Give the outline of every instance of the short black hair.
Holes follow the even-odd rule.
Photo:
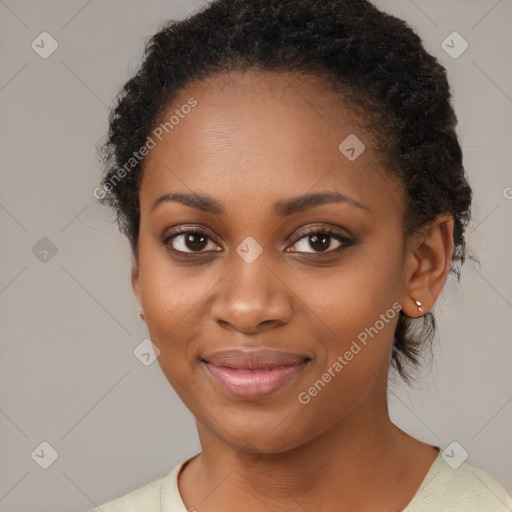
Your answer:
[[[97,198],[115,210],[119,228],[128,238],[137,259],[140,214],[138,193],[144,159],[134,160],[133,155],[144,145],[162,113],[187,84],[224,72],[252,69],[269,71],[306,73],[320,78],[342,92],[344,98],[370,118],[380,114],[380,123],[373,127],[373,136],[386,142],[381,146],[389,163],[389,172],[398,177],[405,190],[405,206],[404,227],[406,235],[421,231],[440,214],[449,213],[454,219],[454,252],[450,271],[460,280],[460,268],[465,258],[465,228],[469,222],[472,194],[462,163],[462,154],[455,130],[457,119],[451,104],[451,95],[445,68],[424,49],[420,38],[405,21],[383,12],[366,0],[215,0],[207,3],[197,12],[182,20],[167,21],[147,42],[142,64],[118,95],[116,105],[110,112],[108,137],[100,150],[105,170]],[[411,319],[401,311],[394,337],[392,363],[406,383],[411,381],[408,369],[418,367],[420,354],[433,340],[436,324],[432,312],[426,313],[419,321]],[[123,178],[119,179],[119,170],[124,167]]]

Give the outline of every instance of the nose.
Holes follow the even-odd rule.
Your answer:
[[[293,310],[291,300],[292,292],[283,279],[275,270],[270,268],[266,259],[261,255],[251,263],[244,261],[236,252],[233,256],[233,263],[227,275],[218,284],[219,288],[216,298],[212,305],[211,315],[214,320],[223,327],[246,333],[254,333],[266,328],[271,328],[288,323],[293,315]]]

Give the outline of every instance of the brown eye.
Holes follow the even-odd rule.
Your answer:
[[[341,247],[350,245],[350,240],[336,232],[329,230],[315,230],[304,234],[291,246],[295,248],[293,252],[303,252],[312,254],[319,253],[329,253],[335,251]],[[308,248],[314,249],[308,252]],[[334,240],[334,248],[333,245],[333,238]]]
[[[202,252],[208,245],[210,241],[214,246],[211,250],[216,250],[213,242],[207,234],[198,230],[190,230],[186,231],[183,231],[166,238],[164,242],[166,245],[170,245],[172,249],[178,252],[187,253]]]
[[[309,243],[311,247],[317,251],[324,251],[328,250],[331,243],[331,236],[326,234],[314,234],[309,236]]]

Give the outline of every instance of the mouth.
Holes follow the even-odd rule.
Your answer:
[[[312,359],[304,355],[270,350],[245,351],[234,349],[210,354],[201,359],[201,363],[205,366],[208,375],[212,380],[223,392],[236,399],[247,400],[254,400],[268,396],[287,385],[297,378]]]

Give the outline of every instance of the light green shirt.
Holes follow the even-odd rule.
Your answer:
[[[441,451],[430,468],[417,492],[407,506],[402,512],[512,512],[512,500],[503,487],[486,473],[465,463],[454,469],[445,462]],[[188,512],[181,498],[178,488],[178,475],[181,469],[193,456],[174,468],[167,476],[90,511],[91,512]]]

